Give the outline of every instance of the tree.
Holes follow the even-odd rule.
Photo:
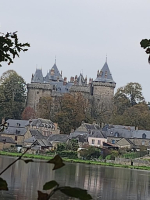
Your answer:
[[[20,43],[18,40],[17,32],[12,32],[14,33],[8,33],[6,34],[0,33],[0,63],[1,63],[2,62],[8,62],[8,64],[9,66],[12,62],[13,64],[13,60],[17,55],[19,58],[19,54],[22,50],[24,52],[28,50],[28,49],[24,47],[30,47],[30,44],[28,43]],[[2,65],[0,64],[0,66],[1,67]]]
[[[137,126],[137,122],[136,123],[135,120],[138,121],[134,118],[138,116],[140,116],[135,114],[137,111],[137,110],[135,106],[140,104],[140,106],[145,105],[144,96],[143,98],[142,92],[142,88],[140,84],[138,83],[133,83],[131,82],[124,87],[120,87],[117,91],[114,97],[114,107],[112,116],[111,121],[111,123],[116,124],[128,125],[132,125]],[[129,116],[133,116],[131,120]],[[127,113],[128,111],[128,115]],[[132,121],[132,124],[131,122]],[[133,122],[134,121],[134,123]]]
[[[140,103],[136,105],[127,109],[124,113],[122,117],[123,118],[122,123],[124,125],[134,126],[140,128],[138,129],[146,130],[150,130],[150,113],[148,105],[145,103]]]
[[[51,119],[52,121],[52,115],[53,105],[53,101],[52,97],[51,97],[45,96],[47,97],[42,97],[39,99],[39,103],[37,105],[37,117],[48,119]]]
[[[13,71],[4,79],[2,84],[0,86],[0,117],[17,119],[21,119],[21,114],[25,106],[26,94],[26,84],[23,78],[20,76],[14,71]],[[6,72],[5,74],[7,74]]]
[[[101,150],[98,148],[93,146],[89,146],[87,149],[81,150],[80,154],[83,158],[88,160],[96,158],[100,158],[99,157],[101,154]]]
[[[61,133],[69,134],[71,132],[71,128],[72,129],[76,130],[75,129],[80,126],[81,122],[86,118],[86,115],[88,111],[88,105],[86,101],[83,96],[79,93],[78,93],[74,96],[70,94],[64,94],[61,99],[60,104],[60,109],[56,114],[56,115],[55,119],[59,126]]]
[[[22,113],[22,119],[25,120],[34,119],[36,117],[36,113],[35,113],[34,109],[28,106],[29,107],[26,107]]]

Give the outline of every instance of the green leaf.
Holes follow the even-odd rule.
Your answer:
[[[44,193],[40,191],[38,191],[38,200],[47,200],[48,198],[48,194],[46,193]]]
[[[58,169],[64,166],[65,164],[63,162],[62,158],[58,155],[57,155],[52,159],[47,162],[48,163],[53,163],[54,165],[53,171],[54,170]]]
[[[47,190],[51,189],[56,186],[60,186],[59,185],[55,180],[52,180],[52,181],[45,183],[43,187],[43,190]]]
[[[8,186],[6,181],[1,178],[0,179],[0,190],[7,190],[8,192]]]
[[[148,47],[149,45],[150,47],[150,40],[146,39],[143,39],[140,43],[142,48],[144,48],[144,49]]]
[[[30,162],[35,162],[31,159],[22,159],[26,164]]]
[[[68,196],[80,199],[81,200],[91,200],[92,199],[91,195],[86,192],[88,191],[80,188],[75,188],[67,186],[65,187],[61,187],[60,190],[61,192]]]

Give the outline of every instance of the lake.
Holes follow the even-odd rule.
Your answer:
[[[150,171],[135,170],[131,169],[109,167],[94,165],[68,163],[62,168],[52,172],[53,165],[45,163],[30,163],[26,164],[21,160],[16,163],[3,174],[2,178],[6,180],[8,184],[9,191],[0,191],[0,200],[37,200],[37,190],[42,191],[42,188],[45,183],[51,180],[55,180],[62,186],[66,185],[76,187],[87,189],[94,199],[101,200],[150,200]],[[0,156],[0,171],[1,171],[16,158],[10,157]],[[73,199],[66,196],[61,193],[57,193],[53,196],[52,200],[66,200]]]

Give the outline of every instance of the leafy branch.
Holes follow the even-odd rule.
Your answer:
[[[149,54],[148,61],[150,65],[150,39],[148,40],[149,39],[144,39],[142,40],[141,40],[140,44],[142,48],[144,48],[146,53]]]
[[[17,55],[19,58],[19,54],[22,50],[23,52],[28,51],[28,48],[25,47],[30,47],[30,44],[28,43],[21,43],[18,41],[17,30],[16,32],[10,33],[7,32],[7,34],[1,33],[0,34],[0,62],[1,64],[1,62],[8,62],[8,64],[9,66],[12,62],[13,64],[13,60]],[[1,68],[2,65],[0,64],[0,65]]]

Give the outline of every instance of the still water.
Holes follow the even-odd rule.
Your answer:
[[[2,178],[6,180],[8,184],[9,191],[0,191],[0,200],[37,200],[37,190],[43,191],[41,190],[45,182],[52,180],[56,180],[61,186],[67,185],[87,189],[92,196],[96,200],[150,200],[150,172],[146,171],[134,170],[130,169],[107,167],[95,165],[77,164],[66,163],[64,167],[56,171],[52,171],[53,165],[44,163],[30,163],[26,164],[22,161],[18,161],[2,175]],[[0,171],[1,171],[16,158],[0,156]],[[60,193],[58,193],[53,196],[52,200],[67,200],[72,199],[65,196]]]

